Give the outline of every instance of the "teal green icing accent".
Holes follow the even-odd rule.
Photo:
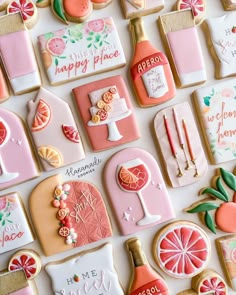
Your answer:
[[[229,197],[227,192],[224,187],[220,177],[218,177],[216,181],[216,184],[217,188],[221,194],[225,196],[226,201],[229,201]]]
[[[236,176],[232,173],[222,168],[220,168],[220,172],[223,179],[227,186],[233,190],[234,191],[236,191]]]
[[[205,218],[204,218],[206,226],[214,233],[216,234],[216,229],[215,224],[211,215],[207,210],[205,213]]]
[[[192,209],[191,209],[186,212],[191,213],[196,213],[208,211],[217,209],[218,207],[219,209],[219,205],[213,203],[205,202],[207,203],[203,203],[198,205]]]

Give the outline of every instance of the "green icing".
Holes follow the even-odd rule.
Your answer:
[[[224,168],[220,168],[221,175],[223,179],[227,186],[233,190],[234,191],[236,191],[236,176],[232,173],[223,169]]]
[[[208,194],[213,196],[225,202],[228,202],[228,199],[220,192],[214,189],[209,187],[209,188],[204,189],[202,192],[202,194]]]
[[[220,177],[218,177],[216,181],[216,185],[219,192],[224,196],[226,201],[229,201],[229,197],[227,192],[224,187]]]
[[[216,229],[215,224],[211,215],[207,210],[205,213],[205,223],[207,226],[212,232],[216,234]]]
[[[191,209],[186,212],[191,213],[195,213],[204,212],[210,210],[208,211],[213,210],[214,210],[220,207],[219,206],[219,205],[207,202],[205,203],[203,203],[198,205],[192,209]]]
[[[63,6],[61,0],[53,0],[53,9],[56,14],[59,18],[60,19],[67,24],[67,20],[64,13],[63,8]]]

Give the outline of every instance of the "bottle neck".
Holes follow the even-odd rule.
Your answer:
[[[137,239],[130,239],[128,242],[128,249],[130,252],[132,260],[134,267],[140,267],[138,266],[148,265],[148,262],[146,257],[142,249],[140,241]]]
[[[130,26],[133,39],[134,44],[139,43],[145,41],[149,40],[148,39],[145,32],[143,25],[143,22],[141,18],[130,19]]]

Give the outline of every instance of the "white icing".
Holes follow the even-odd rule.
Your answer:
[[[110,85],[112,86],[102,88],[91,92],[88,94],[90,99],[91,104],[94,106],[96,105],[98,101],[102,99],[102,95],[106,92],[109,92],[109,89],[112,88],[116,89],[116,93],[114,94],[113,95],[113,100],[121,99],[120,98],[119,93],[117,88],[116,85]]]
[[[107,295],[125,295],[120,285],[117,274],[114,269],[113,262],[112,248],[111,244],[107,244],[100,249],[80,256],[79,255],[61,263],[51,264],[46,265],[45,269],[51,278],[53,291],[55,295],[98,295],[102,294]],[[74,280],[75,274],[79,277],[79,283]]]
[[[182,85],[188,85],[192,84],[199,83],[199,81],[203,81],[207,80],[206,71],[204,70],[200,70],[193,72],[184,74],[180,74],[180,80]]]
[[[17,77],[10,80],[14,93],[24,92],[33,88],[36,88],[41,86],[41,79],[39,73],[40,72],[32,72],[32,73]]]

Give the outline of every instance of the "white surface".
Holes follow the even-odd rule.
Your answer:
[[[147,150],[157,158],[158,163],[160,163],[156,146],[156,140],[153,136],[152,127],[155,114],[164,107],[178,103],[182,101],[191,101],[190,95],[196,88],[202,86],[190,87],[182,90],[178,89],[175,98],[164,104],[145,109],[138,107],[129,82],[128,65],[124,68],[97,75],[68,83],[61,86],[50,86],[41,62],[38,58],[43,80],[44,87],[51,91],[69,103],[72,108],[76,118],[84,145],[86,154],[86,159],[71,166],[54,171],[42,173],[40,177],[26,183],[11,188],[7,190],[1,191],[1,195],[7,192],[19,191],[24,201],[28,212],[28,200],[30,192],[37,183],[49,176],[60,172],[65,179],[77,179],[77,173],[73,176],[69,176],[69,168],[77,169],[94,161],[94,157],[103,161],[96,167],[94,172],[79,179],[91,181],[104,193],[104,198],[110,214],[114,233],[114,237],[105,241],[111,241],[114,248],[114,259],[116,268],[122,285],[126,292],[131,274],[129,258],[124,246],[124,241],[131,237],[122,237],[118,232],[115,219],[113,218],[105,192],[102,183],[102,170],[107,159],[116,152],[126,147],[141,147]],[[71,94],[71,89],[80,85],[117,74],[122,74],[126,81],[135,110],[142,136],[138,141],[134,142],[102,152],[96,154],[92,152],[77,112],[75,110]],[[192,214],[183,213],[183,208],[188,206],[198,199],[198,192],[203,186],[208,186],[211,178],[214,174],[214,170],[220,165],[211,166],[210,164],[208,175],[198,182],[192,185],[182,188],[168,189],[176,213],[177,219],[184,219],[191,220],[199,224],[198,218],[196,214]],[[105,9],[94,11],[89,20],[113,15],[123,46],[128,63],[131,59],[132,53],[132,44],[129,33],[128,26],[128,21],[124,19],[118,0],[113,0],[113,3]],[[33,29],[31,33],[37,56],[40,56],[36,43],[38,35],[54,30],[60,29],[64,27],[53,15],[49,8],[44,8],[39,10],[39,22]],[[166,0],[166,6],[161,12],[151,15],[143,17],[147,34],[155,47],[164,50],[160,37],[156,21],[159,15],[171,10],[176,1],[174,0]],[[21,95],[16,97],[12,97],[0,106],[15,111],[25,118],[27,109],[26,106],[28,101],[34,98],[36,92],[25,95]],[[140,238],[143,244],[143,248],[151,264],[157,268],[151,252],[152,242],[155,234],[162,225],[158,225],[153,228],[140,232],[136,236]],[[102,241],[46,258],[43,254],[38,241],[26,246],[29,248],[33,248],[41,255],[43,264],[44,265],[48,262],[57,260],[75,253],[82,250],[92,248],[103,243]],[[202,28],[198,28],[205,62],[207,67],[207,86],[217,82],[214,78],[214,65],[207,48]],[[170,294],[173,295],[182,290],[190,288],[190,279],[182,280],[174,279],[165,275],[159,270],[165,279],[170,289]],[[45,271],[43,269],[36,279],[36,281],[40,295],[48,295],[53,294],[50,286],[51,282]],[[214,242],[215,238],[226,234],[220,231],[215,235],[206,230],[211,240],[212,248],[212,252],[209,267],[214,269],[222,275],[223,273],[220,267],[219,260],[217,256]],[[207,0],[207,17],[214,17],[229,13],[224,11],[220,0]],[[0,269],[7,268],[7,263],[14,251],[0,255]],[[232,170],[236,163],[236,161],[232,161],[221,165],[224,169]],[[230,294],[236,294],[231,290]]]

